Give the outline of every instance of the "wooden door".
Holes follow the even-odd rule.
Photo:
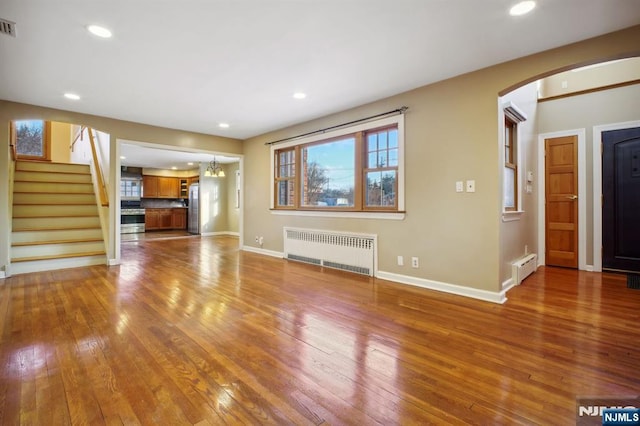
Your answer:
[[[603,232],[602,263],[604,269],[640,272],[640,128],[632,128],[603,132],[602,137],[602,158],[603,186],[602,190],[603,198],[602,202],[603,208],[602,228]]]
[[[562,137],[545,139],[545,203],[546,219],[545,223],[546,247],[545,253],[547,265],[578,268],[578,209],[577,136]]]

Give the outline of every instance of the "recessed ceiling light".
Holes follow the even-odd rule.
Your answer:
[[[306,98],[307,95],[305,93],[299,92],[297,92],[293,94],[293,98],[298,99],[302,99]]]
[[[219,123],[219,127],[222,128],[228,128],[231,126],[227,123]]]
[[[122,160],[126,159],[126,157],[124,156],[120,156],[121,161]]]
[[[514,16],[518,16],[523,15],[528,13],[534,9],[536,4],[534,0],[525,0],[527,1],[522,1],[513,6],[509,11],[510,15]]]
[[[177,170],[177,167],[176,166],[172,166],[171,169],[173,170]]]
[[[192,166],[195,164],[192,162],[188,162],[187,165]]]
[[[88,31],[97,36],[103,38],[109,38],[113,35],[109,29],[96,25],[90,25],[86,27]]]
[[[71,100],[79,100],[80,98],[80,96],[76,94],[70,93],[66,93],[65,92],[64,97]]]

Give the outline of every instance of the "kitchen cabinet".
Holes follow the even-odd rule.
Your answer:
[[[179,188],[180,194],[180,198],[186,199],[188,196],[189,178],[180,178],[179,180],[180,190]]]
[[[187,226],[187,209],[181,208],[172,209],[172,214],[173,228],[178,229],[185,230]]]
[[[156,176],[152,176],[144,175],[143,179],[142,198],[157,198],[158,190],[158,181]]]
[[[182,230],[186,229],[186,216],[187,212],[185,208],[147,208],[145,211],[145,230],[149,231],[156,230],[167,230],[178,229]]]
[[[179,179],[174,177],[158,177],[158,198],[179,198],[180,194],[179,189]]]
[[[191,176],[193,177],[181,178],[179,180],[179,184],[180,198],[187,199],[189,195],[189,186],[193,183],[198,183],[199,181],[199,176]]]
[[[180,198],[180,186],[179,178],[170,177],[143,175],[143,198],[171,198],[175,199]]]

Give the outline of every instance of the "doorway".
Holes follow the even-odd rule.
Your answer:
[[[584,128],[564,131],[538,134],[538,197],[538,243],[540,264],[570,267],[582,270],[591,270],[587,266],[587,228],[586,213],[587,209],[586,180],[586,133]],[[553,160],[552,177],[547,178],[547,160],[545,156],[546,140],[554,141],[554,149],[558,155],[566,155],[568,151],[573,153],[571,163],[573,172],[571,188],[562,187],[568,183],[561,181],[569,178],[562,173],[568,166],[560,163],[568,161],[561,158]],[[552,245],[547,247],[547,213],[548,201],[546,191],[548,179],[551,187],[556,187],[552,207],[549,218],[553,228],[551,233]],[[572,225],[564,224],[561,216],[568,216],[570,212],[573,219],[577,215],[577,220],[571,219]],[[567,140],[576,146],[569,149],[565,144]],[[551,262],[546,256],[551,251]]]
[[[574,268],[578,268],[578,141],[576,135],[565,136],[545,139],[545,256],[547,265]]]
[[[602,227],[603,234],[602,247],[602,269],[630,272],[640,272],[640,180],[640,127],[602,131]]]

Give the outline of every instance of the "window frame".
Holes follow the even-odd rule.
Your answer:
[[[405,200],[404,188],[405,184],[404,173],[404,114],[399,114],[393,116],[344,127],[330,131],[275,144],[270,145],[271,157],[271,184],[270,209],[275,212],[286,211],[336,213],[403,213]],[[302,148],[347,138],[350,135],[355,135],[355,150],[354,205],[345,207],[327,206],[302,206],[302,184],[301,177],[302,167]],[[363,135],[368,131],[396,127],[398,132],[398,161],[396,181],[396,205],[394,209],[384,206],[373,206],[367,207],[364,200],[366,163],[366,142]],[[292,149],[296,152],[295,187],[297,192],[293,206],[278,206],[278,196],[277,185],[280,180],[275,176],[279,165],[277,155],[281,150]]]
[[[519,211],[519,188],[520,180],[518,177],[518,122],[514,120],[505,113],[503,129],[504,168],[513,170],[513,206],[508,206],[504,205],[504,192],[506,188],[503,192],[503,205],[504,211],[508,212]],[[504,170],[505,176],[504,180],[506,181],[506,170]]]
[[[51,122],[46,120],[36,119],[28,119],[10,120],[10,133],[11,143],[15,148],[16,154],[16,158],[34,161],[51,161]],[[20,154],[18,150],[17,132],[16,125],[17,121],[39,121],[43,123],[42,130],[42,144],[43,156],[36,156]]]
[[[395,125],[371,129],[363,132],[363,147],[362,151],[364,158],[363,157],[362,174],[362,184],[361,188],[363,192],[361,198],[363,206],[363,210],[368,211],[398,211],[398,189],[399,165],[401,153],[399,143],[400,137],[398,133],[398,147],[396,148],[398,151],[398,165],[394,166],[388,166],[382,167],[378,166],[374,167],[369,167],[368,160],[368,155],[371,151],[368,150],[368,145],[367,136],[371,133],[379,133],[393,129],[398,129]],[[395,194],[395,202],[393,206],[375,205],[369,206],[366,199],[368,195],[366,185],[367,180],[366,178],[367,174],[374,171],[378,171],[382,172],[389,171],[396,171],[396,178],[394,186]],[[385,150],[387,153],[387,158],[391,148],[389,148],[387,141],[387,147]],[[375,151],[379,153],[382,151],[378,149]]]
[[[273,196],[271,202],[272,203],[271,208],[274,208],[286,210],[293,210],[297,209],[299,202],[297,194],[297,177],[299,174],[299,161],[300,151],[295,147],[288,147],[283,149],[272,151],[272,169],[271,178],[273,183],[272,186],[272,194],[275,194],[275,199]],[[280,182],[288,182],[293,180],[294,196],[294,200],[293,205],[279,205],[277,197],[278,195],[278,186]],[[280,170],[281,166],[279,158],[279,154],[281,151],[286,152],[290,151],[293,152],[294,158],[293,162],[294,170],[293,176],[289,176],[283,177],[274,173]],[[287,163],[285,164],[289,165],[292,163]],[[275,164],[275,171],[274,168],[274,162]]]
[[[499,137],[502,178],[502,194],[501,203],[503,213],[510,215],[522,213],[522,184],[523,180],[521,176],[522,170],[521,164],[520,135],[521,128],[520,124],[527,120],[527,115],[510,100],[503,102],[499,121],[501,133]],[[507,170],[513,170],[513,192],[514,206],[505,206],[505,196],[507,176]],[[509,151],[507,151],[507,131],[510,127],[509,137],[510,147]]]

